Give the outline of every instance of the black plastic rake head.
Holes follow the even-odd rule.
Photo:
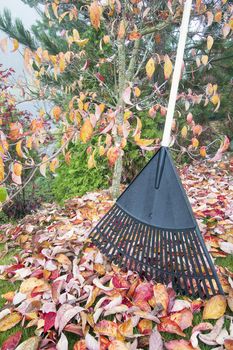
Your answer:
[[[224,294],[212,261],[204,242],[185,192],[167,148],[161,147],[160,149],[117,200],[115,204],[90,233],[93,242],[110,260],[128,269],[137,271],[142,275],[150,279],[167,284],[171,282],[175,290],[180,293],[203,297],[208,297],[214,294]]]

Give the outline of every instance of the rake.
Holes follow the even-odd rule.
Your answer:
[[[213,263],[205,244],[197,223],[194,217],[193,212],[174,165],[168,149],[177,94],[191,9],[192,0],[186,0],[183,13],[176,59],[173,76],[162,143],[162,146],[121,195],[113,206],[90,233],[90,237],[95,245],[112,261],[120,266],[137,272],[142,276],[166,284],[171,283],[176,292],[183,294],[197,296],[202,298],[217,294],[224,294]]]

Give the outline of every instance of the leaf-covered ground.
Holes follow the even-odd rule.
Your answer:
[[[54,204],[44,206],[43,210],[25,218],[17,225],[8,224],[1,226],[0,241],[0,345],[2,350],[41,349],[59,350],[74,349],[104,350],[167,349],[175,350],[208,349],[233,349],[233,281],[233,193],[232,174],[233,162],[229,160],[210,164],[197,163],[181,169],[181,177],[193,207],[208,248],[217,265],[217,271],[226,295],[213,297],[207,301],[176,295],[170,286],[166,286],[141,279],[136,273],[131,271],[123,272],[116,265],[109,263],[88,239],[89,231],[112,205],[107,191],[88,194],[82,197],[67,201],[65,208],[60,208]]]

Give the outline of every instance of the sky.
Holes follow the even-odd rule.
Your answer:
[[[13,18],[17,17],[21,19],[25,27],[25,28],[29,29],[31,25],[33,25],[39,17],[36,10],[26,5],[20,0],[0,0],[0,13],[3,13],[4,8],[8,8],[11,12]],[[4,53],[0,50],[0,63],[6,68],[12,67],[16,73],[16,78],[19,78],[23,76],[24,68],[23,60],[22,56],[19,51],[14,52]],[[19,105],[19,109],[26,109],[35,114],[38,108],[37,104],[26,102],[28,103],[23,103]],[[0,31],[0,39],[4,38],[8,35]]]

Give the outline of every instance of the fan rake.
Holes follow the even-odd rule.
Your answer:
[[[174,289],[179,293],[203,297],[207,297],[214,294],[224,294],[210,256],[208,252],[186,196],[168,150],[162,147],[118,199],[114,205],[91,232],[90,237],[95,245],[112,261],[124,268],[137,271],[146,278],[167,284],[171,282]],[[154,171],[161,167],[161,162],[165,163],[162,173]]]
[[[224,294],[214,266],[199,229],[188,200],[168,150],[171,130],[181,70],[191,8],[192,0],[186,0],[184,8],[177,53],[173,76],[163,137],[162,146],[159,150],[118,199],[115,204],[90,233],[90,237],[95,245],[112,261],[120,265],[124,268],[137,271],[149,279],[167,284],[171,283],[175,290],[183,294],[189,294],[203,298],[219,293]]]

